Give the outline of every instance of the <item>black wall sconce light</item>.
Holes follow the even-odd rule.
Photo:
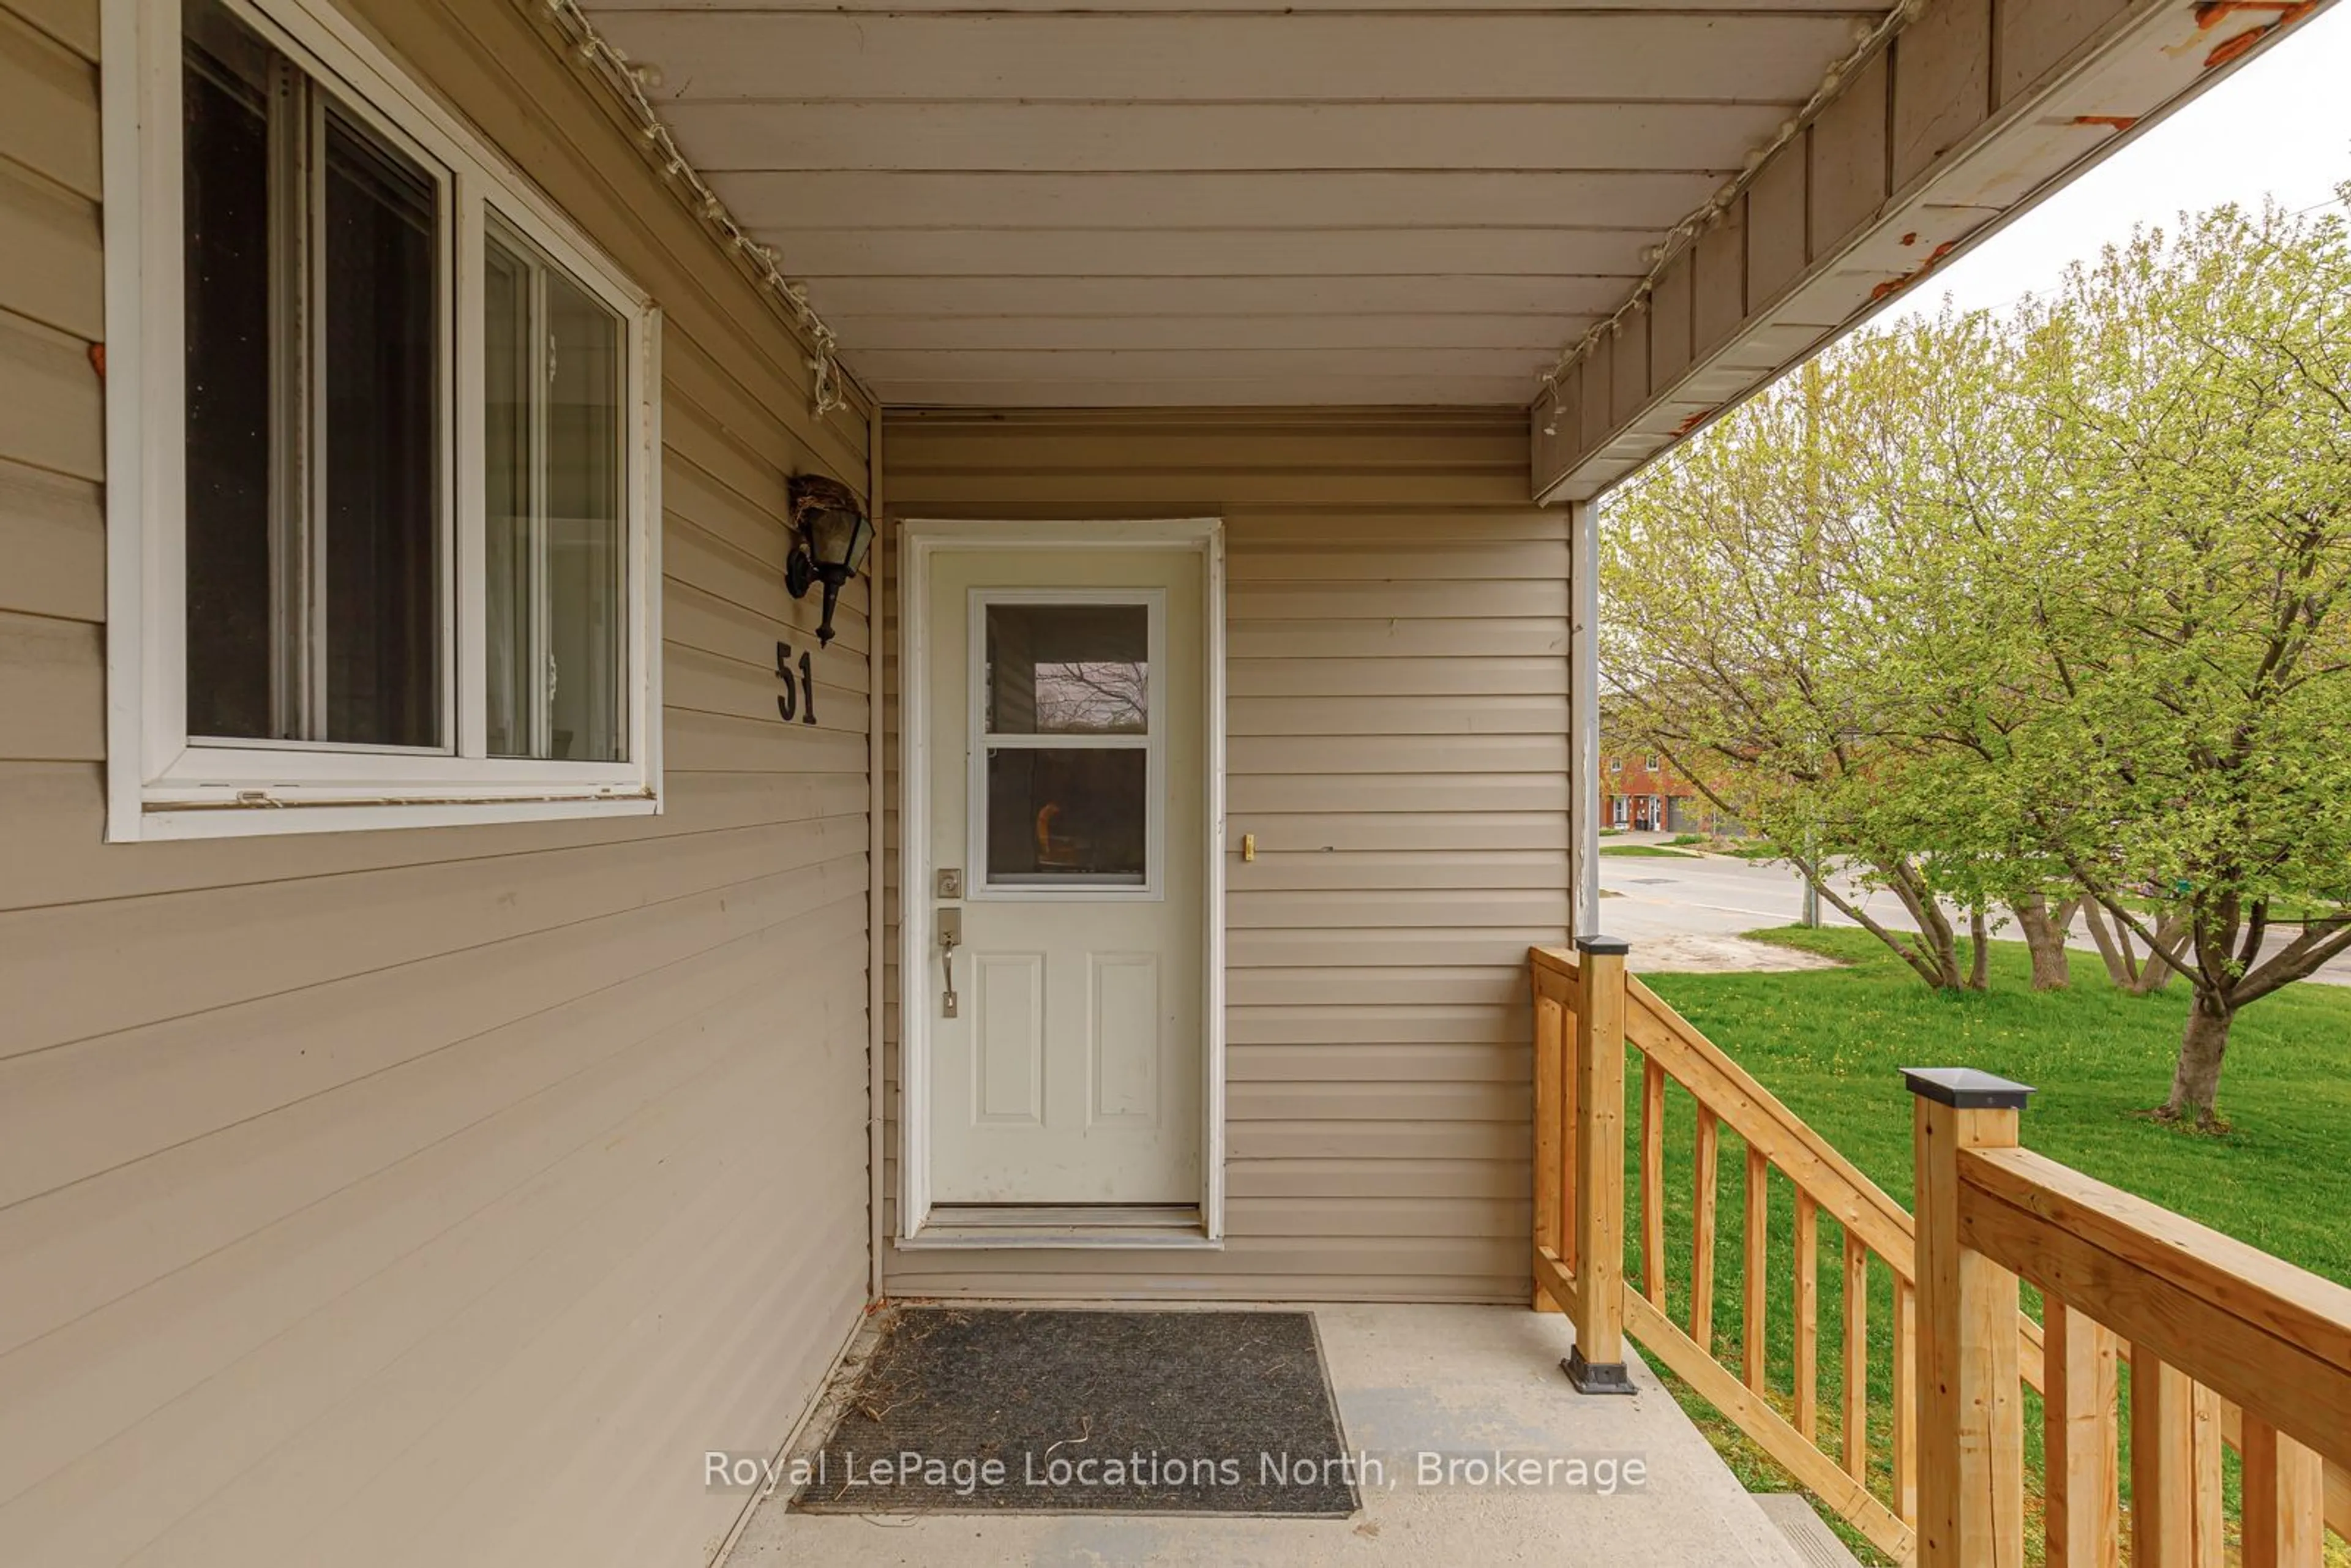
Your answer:
[[[833,613],[841,589],[858,572],[873,539],[873,528],[852,491],[839,482],[820,475],[792,476],[789,488],[791,520],[800,538],[786,561],[786,587],[795,600],[804,598],[812,584],[822,583],[822,611],[818,633],[820,647],[833,640]]]

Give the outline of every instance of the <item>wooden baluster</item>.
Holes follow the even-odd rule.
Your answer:
[[[1750,1144],[1745,1160],[1742,1374],[1749,1388],[1761,1394],[1765,1385],[1765,1348],[1769,1182],[1770,1164],[1761,1150]]]
[[[2044,1297],[2044,1379],[2045,1529],[2048,1568],[2116,1568],[2119,1555],[2118,1442],[2116,1419],[2117,1358],[2115,1336],[2053,1295]]]
[[[1906,1075],[1914,1094],[1915,1225],[1918,1317],[1918,1568],[2020,1568],[2023,1561],[2023,1436],[2018,1276],[1971,1247],[1961,1228],[1963,1152],[2016,1146],[2019,1112],[2030,1090],[1984,1074],[1951,1070],[1910,1071]]]
[[[2246,1412],[2241,1427],[2242,1568],[2322,1568],[2325,1554],[2324,1466],[2319,1455]]]
[[[2191,1464],[2194,1481],[2191,1496],[2194,1561],[2202,1568],[2222,1568],[2223,1538],[2222,1462],[2223,1441],[2220,1400],[2217,1393],[2199,1383],[2190,1383]]]
[[[1795,1197],[1792,1378],[1794,1425],[1805,1438],[1817,1440],[1818,1246],[1818,1209],[1816,1201],[1800,1187]]]
[[[1691,1339],[1708,1354],[1713,1354],[1712,1340],[1718,1197],[1719,1119],[1709,1107],[1698,1103],[1694,1139],[1693,1251],[1691,1269]]]
[[[1849,1228],[1844,1237],[1843,1306],[1844,1312],[1843,1400],[1843,1463],[1847,1474],[1865,1484],[1867,1473],[1868,1349],[1867,1332],[1868,1249]]]
[[[1576,1209],[1583,1197],[1578,1188],[1579,1082],[1578,1054],[1582,1027],[1576,1010],[1571,1007],[1566,1013],[1562,1037],[1562,1111],[1559,1151],[1562,1193],[1562,1239],[1558,1249],[1562,1261],[1572,1273],[1577,1269],[1577,1236]]]
[[[1562,1043],[1564,1029],[1563,1009],[1557,998],[1545,995],[1546,972],[1536,971],[1533,1012],[1534,1126],[1532,1160],[1534,1179],[1533,1242],[1537,1248],[1548,1248],[1562,1258],[1565,1224],[1561,1143],[1563,1124]],[[1565,1312],[1565,1303],[1555,1301],[1540,1282],[1533,1287],[1532,1306],[1538,1312]]]
[[[1643,1291],[1651,1301],[1662,1308],[1667,1297],[1664,1228],[1663,1154],[1666,1075],[1658,1061],[1644,1055],[1639,1179],[1643,1235]]]
[[[1916,1296],[1912,1281],[1896,1275],[1894,1294],[1892,1388],[1890,1435],[1894,1511],[1903,1521],[1915,1524],[1917,1518],[1917,1493]]]
[[[2163,1362],[2143,1344],[2134,1344],[2131,1354],[2131,1448],[2133,1568],[2196,1568],[2194,1500],[2195,1438],[2191,1384],[2185,1374]]]
[[[1574,1344],[1567,1363],[1570,1381],[1585,1394],[1633,1394],[1624,1358],[1625,1085],[1627,943],[1603,936],[1577,937],[1581,973],[1573,1073],[1575,1156],[1572,1228],[1575,1238]]]

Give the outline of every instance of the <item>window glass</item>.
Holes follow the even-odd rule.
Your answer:
[[[190,5],[183,71],[183,175],[186,439],[185,444],[187,723],[192,734],[246,737],[274,736],[271,511],[271,410],[274,386],[270,324],[267,52],[258,38],[210,5]]]
[[[325,201],[322,291],[326,423],[324,537],[327,718],[324,739],[427,747],[440,743],[440,584],[437,440],[437,194],[430,174],[329,108],[324,115]]]
[[[1144,734],[1148,727],[1148,607],[1142,605],[1084,605],[990,603],[986,608],[986,726],[992,734]]]
[[[486,374],[489,419],[487,536],[489,749],[493,755],[577,760],[622,760],[625,755],[626,619],[623,323],[528,243],[501,226],[487,240]]]
[[[1147,751],[1139,747],[1113,748],[989,747],[987,761],[987,867],[989,883],[998,885],[1144,885],[1146,878],[1147,810]]]
[[[186,683],[190,734],[217,738],[276,738],[407,747],[444,747],[441,383],[442,178],[371,129],[217,0],[188,0],[183,10],[183,131],[186,400]]]
[[[532,520],[538,514],[535,449],[530,432],[533,353],[529,305],[533,271],[515,250],[493,238],[486,245],[485,311],[486,679],[487,747],[492,756],[530,755],[535,708],[528,676],[530,650],[526,630],[533,625]]]

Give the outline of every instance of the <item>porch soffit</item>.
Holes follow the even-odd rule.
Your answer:
[[[1620,302],[1648,269],[1644,252],[1740,167],[1885,9],[1842,0],[1670,0],[1633,7],[1485,0],[1474,9],[1384,0],[1129,0],[1115,8],[1010,0],[978,9],[927,0],[861,0],[817,8],[756,0],[584,0],[600,31],[658,75],[653,96],[685,155],[759,240],[774,246],[841,338],[845,362],[887,402],[990,406],[1249,404],[1527,404],[1559,350]]]

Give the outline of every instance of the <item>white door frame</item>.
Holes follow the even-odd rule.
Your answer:
[[[965,1243],[977,1246],[1220,1246],[1223,1237],[1225,1112],[1225,962],[1224,860],[1226,746],[1225,577],[1221,518],[1029,522],[909,518],[900,521],[900,862],[899,1218],[897,1240],[939,1244],[921,1235],[931,1211],[930,1020],[935,900],[927,881],[931,856],[929,793],[934,776],[929,741],[930,557],[938,550],[1193,549],[1202,555],[1204,576],[1206,803],[1203,977],[1204,1070],[1201,1228],[1197,1233],[1162,1233],[1160,1239],[1051,1230]]]

